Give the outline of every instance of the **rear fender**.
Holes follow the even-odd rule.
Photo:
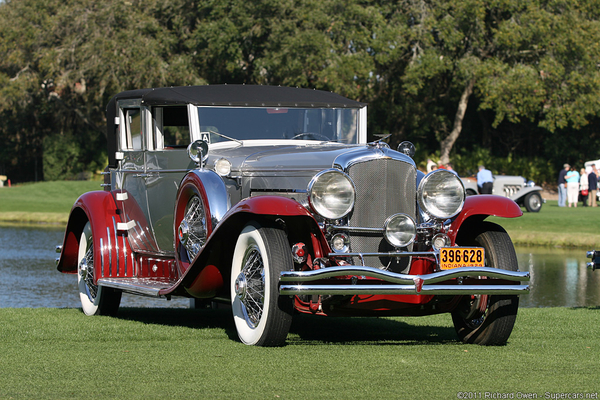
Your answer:
[[[84,194],[77,199],[71,211],[66,229],[61,254],[56,268],[60,271],[66,273],[77,273],[77,268],[79,245],[81,234],[85,225],[89,220],[92,231],[94,251],[94,266],[96,278],[115,276],[133,276],[134,270],[133,254],[127,240],[126,231],[118,229],[122,222],[121,213],[117,206],[113,197],[113,193],[105,191],[92,191]]]
[[[490,216],[509,218],[514,218],[524,215],[521,209],[513,200],[497,195],[480,195],[476,196],[470,196],[465,199],[465,203],[461,212],[449,226],[448,234],[454,244],[459,234],[468,233],[474,225],[478,224]]]

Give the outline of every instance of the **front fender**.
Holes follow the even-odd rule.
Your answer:
[[[543,189],[542,188],[538,186],[533,186],[535,187],[524,187],[512,196],[511,195],[510,199],[518,203],[522,202],[527,195],[533,192],[541,193]]]
[[[228,285],[229,280],[233,251],[237,241],[237,237],[247,223],[253,221],[263,224],[282,224],[287,228],[288,238],[292,244],[299,240],[318,248],[314,250],[321,253],[327,244],[316,221],[307,209],[294,200],[278,196],[259,196],[242,200],[229,210],[219,223],[215,226],[210,236],[204,246],[186,272],[179,286],[193,296],[202,298],[211,297],[216,295],[229,296]],[[219,273],[215,275],[215,266]],[[211,273],[204,273],[207,269]]]
[[[465,203],[461,213],[451,222],[448,233],[454,243],[459,230],[466,227],[471,224],[479,223],[489,216],[512,218],[518,217],[524,215],[521,209],[512,199],[497,195],[480,195],[476,196],[470,196],[465,199]]]

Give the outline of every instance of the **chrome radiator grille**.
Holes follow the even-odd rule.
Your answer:
[[[357,163],[350,166],[347,171],[356,186],[356,201],[354,209],[349,218],[349,226],[354,227],[383,228],[385,222],[388,217],[397,213],[405,213],[414,218],[416,211],[415,195],[416,191],[416,169],[409,163],[389,158],[381,158]],[[352,232],[350,238],[351,252],[386,252],[394,250],[380,234],[369,234]],[[386,257],[370,257],[365,259],[365,265],[381,268],[388,268],[392,270],[401,270],[409,263],[407,258],[400,261]],[[354,264],[360,264],[360,260],[355,259]]]

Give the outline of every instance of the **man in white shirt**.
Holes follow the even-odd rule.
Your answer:
[[[492,194],[493,186],[493,176],[490,170],[484,169],[486,168],[482,165],[479,166],[479,171],[477,174],[477,183],[480,194]]]

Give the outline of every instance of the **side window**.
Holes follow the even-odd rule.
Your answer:
[[[155,107],[152,112],[155,126],[156,139],[156,145],[157,149],[181,148],[186,147],[190,142],[190,131],[187,110],[187,106],[175,106],[171,107]]]
[[[132,150],[142,150],[142,136],[141,117],[140,108],[129,108],[123,110],[124,115],[126,120],[125,122],[127,149]]]

